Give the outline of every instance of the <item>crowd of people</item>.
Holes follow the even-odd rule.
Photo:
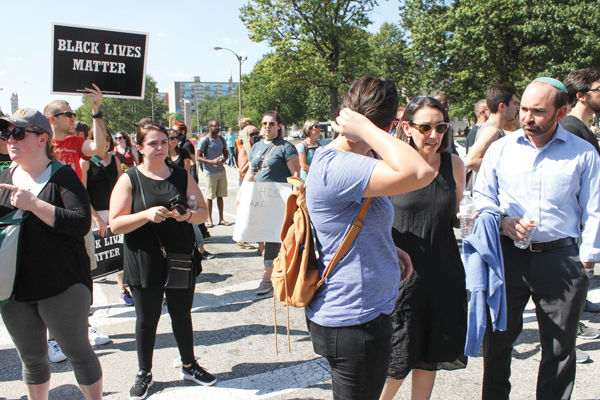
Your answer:
[[[331,367],[333,399],[393,399],[410,373],[413,400],[431,398],[437,371],[466,368],[469,314],[467,282],[474,263],[491,269],[489,253],[503,265],[498,285],[504,292],[504,330],[499,330],[489,314],[484,315],[482,399],[509,399],[511,350],[522,329],[524,307],[531,298],[535,304],[542,350],[536,393],[538,399],[571,398],[577,365],[590,357],[575,348],[575,338],[600,338],[600,332],[580,321],[583,311],[600,312],[600,306],[585,299],[595,263],[600,261],[600,147],[588,124],[593,115],[600,113],[600,72],[591,68],[571,72],[562,82],[546,76],[533,80],[522,93],[506,85],[493,85],[475,107],[477,125],[469,132],[465,161],[456,154],[446,96],[418,96],[401,106],[395,84],[384,78],[363,77],[354,82],[344,96],[338,117],[330,123],[337,137],[322,147],[320,121],[309,118],[302,128],[304,138],[296,146],[284,138],[281,116],[275,111],[265,112],[257,129],[248,118],[240,119],[238,136],[231,127],[223,138],[218,120],[208,121],[208,134],[192,145],[182,122],[169,129],[147,119],[138,122],[133,139],[124,130],[111,135],[103,121],[100,87],[86,88],[92,110],[93,126],[78,121],[68,102],[56,99],[43,110],[19,109],[13,116],[0,118],[0,190],[0,217],[19,209],[24,215],[14,293],[0,311],[23,364],[23,378],[29,399],[48,398],[51,360],[69,358],[81,391],[88,400],[102,397],[102,368],[92,346],[111,340],[88,323],[92,294],[91,270],[95,264],[92,234],[124,234],[123,271],[116,276],[121,300],[136,309],[135,333],[138,367],[128,398],[145,399],[153,383],[152,366],[157,324],[166,303],[181,361],[181,378],[203,385],[214,385],[217,380],[195,357],[191,312],[196,278],[209,254],[204,247],[208,227],[231,224],[224,217],[224,199],[228,194],[225,164],[238,169],[240,185],[256,182],[284,184],[288,177],[300,177],[306,184],[306,203],[316,238],[319,274],[323,272],[361,209],[368,208],[361,231],[305,310],[307,325],[315,352],[325,358]],[[472,241],[490,237],[484,253],[462,257],[454,230],[460,223],[459,205],[466,190],[471,190],[481,216],[476,218]],[[281,243],[268,241],[258,247],[265,267],[256,295],[272,292],[271,273]],[[218,220],[212,220],[212,200],[216,199]],[[204,194],[197,182],[200,172],[204,175]],[[251,243],[237,242],[242,248],[257,249]],[[528,247],[514,245],[530,239]]]

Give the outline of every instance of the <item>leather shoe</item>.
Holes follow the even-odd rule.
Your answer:
[[[590,301],[586,299],[584,310],[586,312],[596,313],[600,313],[600,304],[591,302]]]

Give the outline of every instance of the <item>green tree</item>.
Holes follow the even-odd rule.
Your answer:
[[[443,89],[448,96],[454,115],[459,116],[469,115],[476,100],[484,96],[488,88],[495,84],[508,84],[521,91],[528,82],[538,76],[547,75],[561,79],[573,69],[600,66],[600,8],[597,1],[587,2],[568,0],[557,0],[550,2],[539,0],[464,0],[460,1],[428,0],[407,0],[400,10],[402,25],[407,31],[412,55],[418,62],[417,70],[422,84],[421,89],[429,94]]]
[[[145,95],[143,100],[118,99],[114,98],[103,98],[101,106],[104,116],[104,120],[109,130],[113,133],[119,130],[123,130],[131,132],[135,128],[133,124],[143,118],[152,116],[152,110],[154,105],[154,121],[163,125],[168,125],[168,118],[164,117],[168,115],[168,106],[159,99],[157,95],[158,91],[156,84],[153,78],[147,75],[146,80]],[[92,121],[90,104],[88,99],[83,97],[82,106],[76,110],[77,118],[91,125]]]
[[[267,54],[257,63],[251,73],[243,77],[244,97],[244,114],[249,117],[255,125],[259,123],[263,113],[270,110],[275,110],[280,113],[284,124],[289,125],[305,118],[305,104],[308,93],[308,86],[298,79],[292,71],[288,68],[289,62],[287,57],[276,54]]]
[[[282,56],[287,63],[289,72],[295,76],[297,81],[314,86],[327,89],[329,96],[329,114],[332,119],[337,112],[340,92],[352,81],[363,68],[368,51],[365,41],[366,37],[364,29],[370,22],[367,15],[378,2],[375,0],[252,0],[240,9],[240,18],[250,32],[250,39],[258,42],[267,41],[278,56]]]
[[[238,112],[239,112],[237,95],[232,96],[216,97],[208,97],[198,103],[196,112],[193,113],[192,118],[192,127],[195,132],[199,128],[206,127],[209,120],[218,120],[222,129],[229,127],[237,129]]]

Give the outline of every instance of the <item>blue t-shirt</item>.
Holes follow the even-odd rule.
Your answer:
[[[333,327],[358,325],[368,322],[382,313],[389,314],[393,311],[400,281],[400,271],[397,254],[391,234],[394,213],[392,204],[387,197],[375,197],[372,201],[363,226],[346,255],[341,260],[305,310],[308,318],[319,325]],[[363,201],[363,195],[378,160],[349,152],[321,148],[316,151],[309,171],[306,184],[306,200],[308,211],[318,239],[317,248],[319,255],[319,270],[321,274],[339,247],[353,220],[357,216]]]
[[[255,182],[287,182],[287,177],[293,176],[286,163],[299,155],[294,145],[284,140],[280,137],[276,137],[272,142],[267,142],[262,140],[252,146],[249,157],[251,167],[255,175]],[[262,168],[257,176],[257,173],[262,164]]]
[[[310,166],[315,152],[318,147],[320,147],[320,143],[316,142],[314,146],[307,145],[306,141],[302,141],[296,146],[298,153],[305,153],[306,157],[306,162],[308,166]],[[301,169],[300,174],[300,178],[305,182],[308,173]]]
[[[232,132],[233,133],[227,133],[225,136],[225,140],[227,144],[228,147],[235,147],[235,142],[236,134]]]
[[[203,157],[209,159],[214,159],[222,155],[223,155],[224,146],[225,142],[223,138],[219,136],[213,139],[209,133],[199,141],[198,150],[203,152]],[[204,169],[205,173],[210,174],[218,173],[224,171],[225,169],[223,165],[214,165],[204,163]]]

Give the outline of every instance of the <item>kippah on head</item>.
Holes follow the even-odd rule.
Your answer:
[[[565,93],[569,93],[568,92],[564,84],[560,81],[556,79],[549,77],[538,77],[540,78],[536,78],[533,82],[542,82],[548,84]]]

